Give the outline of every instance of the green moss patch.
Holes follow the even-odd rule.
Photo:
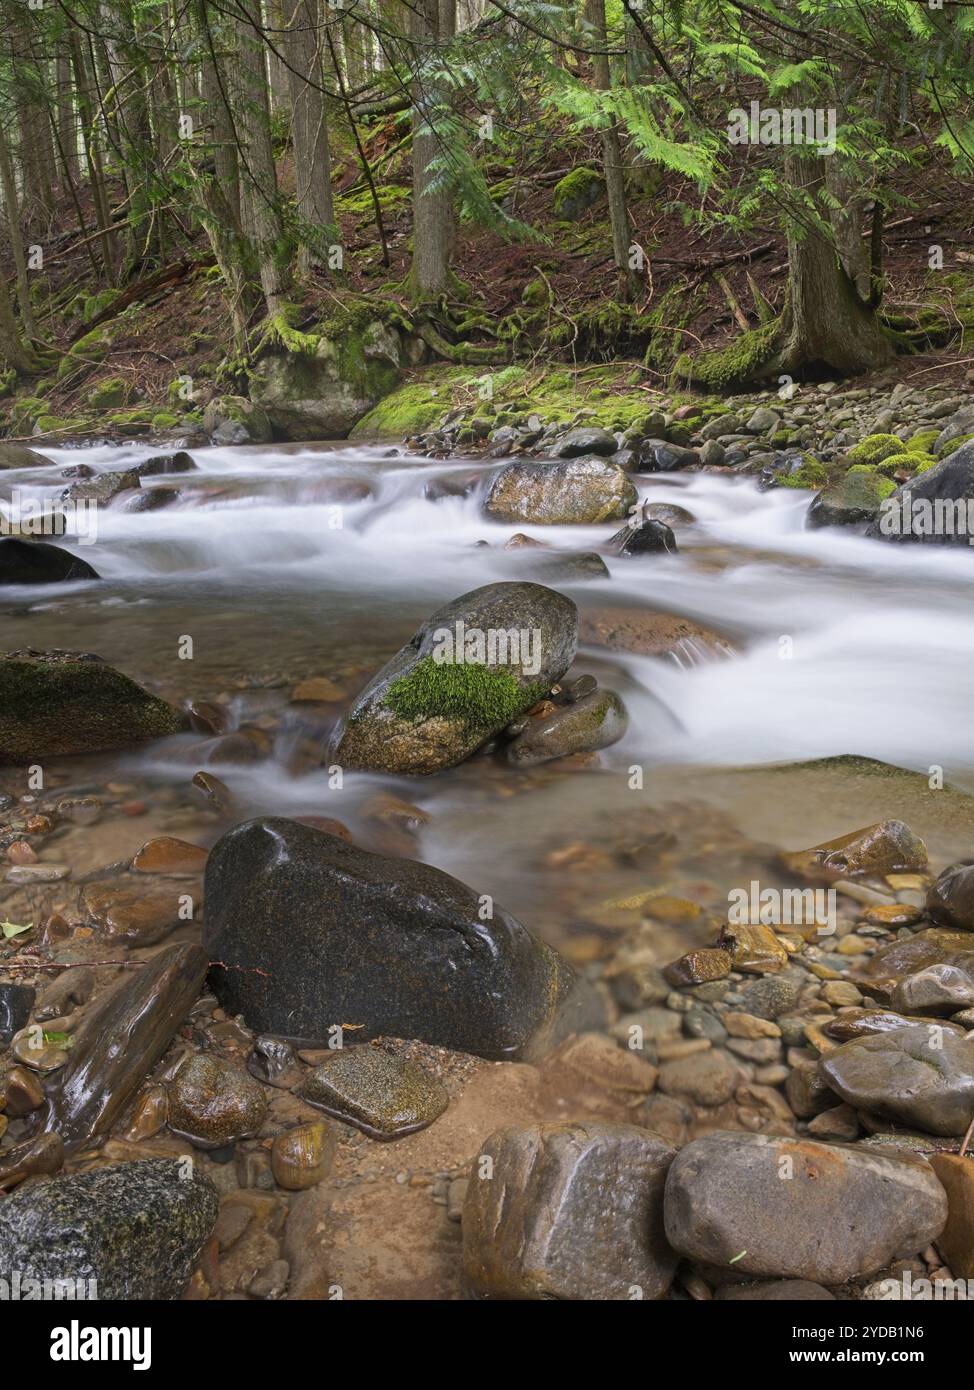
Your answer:
[[[483,665],[440,663],[427,655],[407,675],[392,683],[386,693],[385,705],[401,718],[416,720],[440,716],[461,721],[470,729],[496,729],[504,726],[538,699],[544,690],[523,687],[509,670],[496,670]]]

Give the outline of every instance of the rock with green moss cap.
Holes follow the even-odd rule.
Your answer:
[[[29,763],[44,757],[78,755],[115,749],[176,733],[183,727],[183,716],[174,708],[149,693],[96,656],[87,653],[25,650],[0,654],[0,763]]]
[[[583,166],[572,170],[555,185],[553,197],[553,210],[556,220],[575,222],[605,194],[605,180],[593,169]]]
[[[429,774],[455,766],[544,696],[570,666],[577,646],[578,614],[573,601],[546,586],[528,582],[500,582],[470,591],[435,612],[359,695],[335,737],[331,759],[347,767],[411,774]]]
[[[548,463],[516,462],[504,468],[493,481],[484,504],[486,514],[500,521],[551,525],[587,524],[624,519],[638,500],[636,488],[624,470],[614,463],[601,457],[580,457]]]
[[[887,504],[871,523],[866,532],[868,536],[882,540],[928,544],[945,544],[968,545],[974,534],[974,441],[963,445],[934,466],[923,471],[895,491]]]
[[[495,1059],[524,1057],[559,1033],[588,1027],[591,996],[568,963],[493,901],[488,913],[478,892],[430,865],[372,854],[328,833],[282,818],[261,818],[232,828],[211,851],[206,869],[204,946],[214,962],[210,979],[223,1008],[256,1032],[312,1043],[333,1042],[336,1028],[354,1024],[356,1042],[383,1036],[414,1039]]]
[[[342,315],[340,322],[323,324],[314,333],[299,333],[281,326],[282,350],[275,346],[267,347],[251,372],[250,393],[252,402],[264,412],[275,432],[291,440],[324,440],[346,438],[354,425],[398,384],[401,347],[399,332],[381,320],[374,309]]]
[[[895,484],[869,466],[853,466],[844,476],[831,483],[816,496],[808,512],[807,524],[810,528],[856,525],[871,521],[879,515],[883,502],[895,492]]]
[[[269,442],[272,437],[272,427],[266,411],[245,397],[233,396],[220,396],[212,399],[206,406],[203,416],[203,428],[214,444],[224,446]]]

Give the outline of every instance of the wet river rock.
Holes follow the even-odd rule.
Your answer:
[[[217,1219],[218,1193],[208,1178],[186,1168],[180,1160],[154,1159],[107,1166],[22,1187],[0,1203],[0,1276],[9,1281],[13,1272],[18,1270],[22,1290],[26,1280],[94,1280],[94,1289],[88,1286],[87,1296],[103,1300],[176,1299],[183,1291],[200,1251]]]
[[[581,457],[546,463],[516,462],[504,468],[493,481],[484,504],[486,514],[500,521],[552,525],[587,524],[624,519],[637,501],[636,489],[624,469],[601,457]]]
[[[61,1135],[69,1151],[86,1144],[92,1137],[106,1133],[123,1112],[148,1074],[164,1054],[200,992],[209,962],[202,948],[192,943],[162,948],[148,963],[130,971],[95,1004],[75,1038],[67,1063],[58,1075],[45,1116],[44,1129]]]
[[[810,881],[831,882],[840,877],[870,874],[925,871],[928,862],[926,846],[903,822],[890,819],[841,836],[807,850],[784,853],[779,857],[786,870]]]
[[[99,575],[90,564],[61,547],[38,540],[26,540],[15,537],[2,537],[0,541],[0,584],[22,585],[53,584],[99,579]]]
[[[406,646],[375,676],[355,701],[336,737],[332,759],[346,767],[410,774],[429,774],[457,765],[520,714],[536,703],[569,668],[577,647],[578,613],[573,601],[548,587],[528,582],[504,582],[487,585],[460,596],[430,616]]]
[[[934,1135],[954,1136],[964,1134],[974,1111],[974,1039],[937,1024],[909,1025],[901,1029],[852,1040],[823,1056],[819,1063],[820,1073],[835,1093],[852,1106],[910,1128],[917,1128]]]
[[[332,1117],[351,1125],[376,1140],[389,1141],[414,1133],[433,1123],[447,1107],[448,1095],[441,1083],[422,1067],[374,1047],[363,1046],[336,1049],[336,1056],[313,1071],[297,1091],[300,1096]]]
[[[678,1260],[663,1231],[663,1189],[675,1151],[658,1136],[627,1124],[585,1123],[502,1129],[488,1138],[472,1168],[463,1209],[464,1269],[470,1285],[482,1298],[530,1300],[619,1300],[663,1298],[670,1287]]]
[[[168,1125],[173,1132],[187,1138],[198,1147],[208,1149],[222,1147],[257,1133],[266,1116],[267,1100],[263,1087],[247,1072],[209,1054],[198,1053],[187,1058],[180,1066],[168,1089]]]
[[[672,1246],[687,1258],[740,1274],[808,1280],[830,1287],[876,1271],[898,1255],[912,1255],[938,1237],[948,1215],[943,1188],[926,1161],[878,1153],[859,1147],[719,1131],[691,1142],[678,1153],[667,1176],[664,1205],[665,1231]]]
[[[974,931],[974,865],[962,863],[950,866],[939,875],[928,891],[926,907],[929,918],[939,926],[963,930]]]
[[[968,509],[974,501],[974,441],[969,441],[941,460],[938,464],[904,484],[890,497],[884,514],[877,516],[866,530],[866,535],[873,538],[902,543],[968,545],[970,538],[967,522]]]
[[[92,753],[120,748],[175,733],[182,728],[183,718],[179,711],[149,693],[94,655],[72,652],[23,650],[0,654],[0,763],[29,763],[40,758]]]
[[[266,818],[236,826],[211,850],[205,881],[207,907],[204,944],[214,965],[210,978],[226,1012],[241,1015],[254,1032],[327,1044],[336,1025],[356,1025],[355,1042],[384,1035],[421,1040],[491,1058],[518,1058],[557,1022],[580,1027],[582,1000],[573,969],[558,955],[495,903],[490,917],[482,917],[483,902],[474,890],[430,865],[368,853],[334,836],[283,818]]]
[[[573,703],[557,706],[549,714],[527,720],[525,729],[506,746],[504,754],[506,761],[516,766],[531,766],[578,753],[596,751],[616,743],[623,737],[628,726],[628,716],[621,698],[611,690],[598,689]]]

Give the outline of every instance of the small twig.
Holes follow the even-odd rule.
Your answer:
[[[959,1152],[959,1157],[963,1157],[974,1133],[974,1115],[973,1115],[964,1137]]]

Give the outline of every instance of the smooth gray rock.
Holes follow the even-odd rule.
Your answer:
[[[493,481],[483,506],[487,515],[501,521],[552,525],[589,524],[625,518],[638,499],[636,489],[625,471],[607,459],[589,456],[544,463],[515,462],[503,469]]]
[[[658,1136],[633,1126],[586,1122],[574,1124],[502,1129],[487,1139],[474,1163],[465,1196],[462,1221],[465,1272],[473,1289],[483,1298],[506,1299],[624,1300],[662,1298],[669,1289],[678,1261],[663,1232],[662,1201],[667,1170],[675,1151]]]
[[[974,1039],[933,1023],[927,1026],[916,1025],[852,1040],[823,1056],[819,1063],[821,1074],[837,1095],[856,1108],[935,1135],[963,1135],[974,1112]]]
[[[690,1259],[740,1274],[806,1280],[831,1287],[883,1268],[894,1256],[914,1254],[939,1236],[947,1217],[947,1199],[941,1184],[926,1161],[877,1153],[864,1148],[718,1130],[690,1143],[677,1154],[667,1177],[664,1204],[665,1231],[671,1246]]]

